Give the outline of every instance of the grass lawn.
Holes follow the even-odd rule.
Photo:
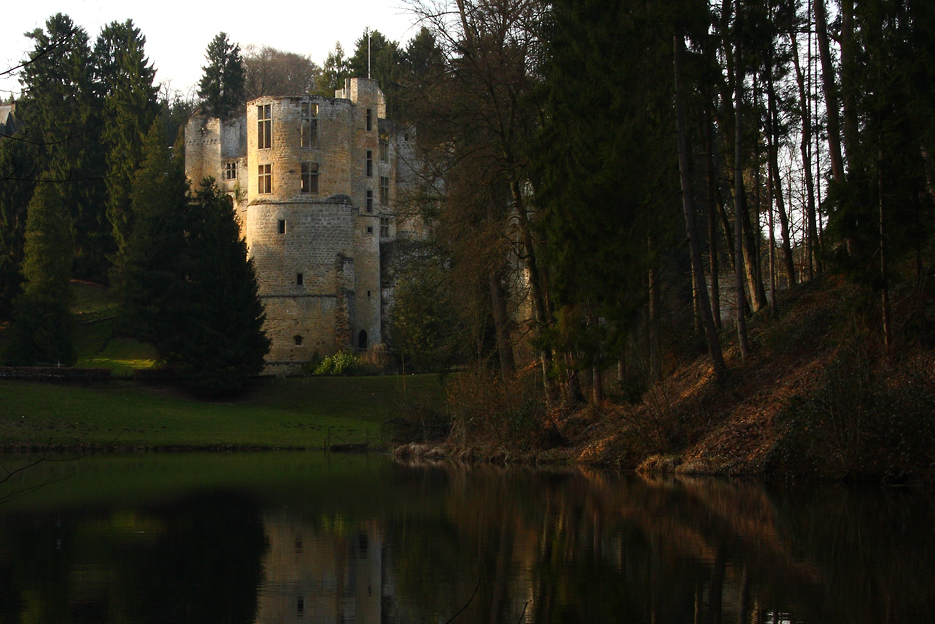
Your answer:
[[[320,448],[326,444],[361,443],[382,444],[381,423],[401,413],[403,400],[417,396],[420,403],[442,401],[443,389],[438,376],[322,377],[260,380],[243,395],[227,402],[197,401],[175,389],[146,387],[120,379],[135,370],[156,365],[156,353],[152,346],[115,333],[117,306],[113,293],[98,285],[72,281],[75,304],[77,367],[110,368],[115,378],[112,382],[83,386],[0,380],[0,449],[50,444],[59,449],[112,444],[117,447],[211,447]],[[0,327],[0,348],[5,337]]]
[[[111,443],[118,447],[290,447],[319,448],[326,444],[361,443],[382,444],[381,423],[401,413],[401,404],[406,396],[419,396],[422,401],[442,398],[443,388],[437,375],[354,377],[323,377],[261,380],[243,396],[228,402],[196,401],[172,389],[150,388],[118,381],[88,387],[0,380],[0,446],[7,448],[51,444],[56,447],[102,446]]]

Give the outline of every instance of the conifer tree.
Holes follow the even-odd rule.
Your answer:
[[[199,83],[198,95],[204,100],[203,105],[204,111],[208,116],[226,119],[239,112],[245,101],[245,71],[239,45],[230,42],[226,33],[221,32],[211,41],[206,50],[207,66],[203,67],[204,74]]]
[[[29,204],[25,238],[25,253],[22,270],[25,281],[24,293],[15,300],[15,313],[10,345],[5,358],[13,364],[51,364],[72,365],[76,358],[73,346],[74,323],[70,310],[71,296],[69,285],[71,275],[74,243],[71,220],[61,192],[46,174],[40,181]]]
[[[198,192],[186,195],[187,186],[180,159],[172,159],[165,145],[161,122],[157,120],[147,137],[144,162],[134,181],[133,206],[137,218],[127,252],[124,324],[136,336],[155,345],[164,363],[177,370],[183,380],[194,390],[216,394],[236,390],[248,376],[259,373],[270,344],[262,330],[265,317],[258,295],[258,284],[252,261],[248,261],[230,198],[218,189],[211,178],[204,180]]]
[[[172,159],[164,137],[163,124],[157,119],[149,130],[143,148],[144,158],[140,168],[135,174],[132,192],[132,209],[136,217],[124,256],[124,261],[117,272],[118,280],[123,286],[122,318],[124,327],[142,340],[153,343],[156,339],[154,324],[162,306],[162,298],[167,290],[170,274],[166,269],[174,265],[177,255],[185,251],[185,225],[187,184],[181,159]]]
[[[344,50],[340,42],[336,42],[334,50],[328,54],[322,68],[315,94],[322,95],[328,97],[334,97],[335,90],[343,87],[344,79],[351,76],[348,60],[345,56]]]
[[[108,193],[107,214],[119,256],[125,248],[132,226],[132,217],[130,197],[134,174],[141,164],[143,141],[158,111],[157,90],[153,83],[155,71],[144,54],[145,38],[130,19],[123,23],[113,22],[103,29],[95,47],[97,72],[104,92],[104,108],[107,121],[104,126],[103,136],[108,172],[106,181]]]
[[[192,263],[189,268],[187,286],[190,294],[187,301],[182,302],[174,327],[164,332],[163,348],[169,362],[178,362],[192,387],[200,391],[212,393],[227,393],[238,389],[249,377],[260,372],[271,343],[263,331],[265,315],[258,293],[259,287],[253,262],[247,258],[246,244],[240,233],[230,197],[218,189],[213,179],[207,178],[189,200],[189,208],[192,213],[188,235]]]
[[[379,30],[365,31],[357,41],[354,55],[348,59],[348,66],[351,77],[369,77],[378,82],[386,97],[388,119],[397,119],[400,100],[398,96],[402,56],[397,42],[388,40]]]
[[[35,188],[35,183],[30,181],[35,155],[35,147],[26,143],[17,141],[5,141],[0,146],[0,322],[9,321],[12,317],[12,304],[15,297],[22,292],[22,283],[21,264],[23,259],[25,228],[27,217],[27,206]]]
[[[35,41],[35,49],[30,52],[30,63],[24,67],[22,75],[23,97],[18,104],[17,113],[22,115],[23,137],[38,148],[35,170],[48,173],[59,184],[76,232],[74,244],[76,277],[104,281],[108,266],[107,255],[113,251],[111,228],[106,216],[105,159],[101,149],[101,130],[105,122],[102,115],[101,100],[93,86],[93,63],[87,33],[73,23],[69,17],[60,13],[47,19],[45,30],[38,29],[28,35]]]

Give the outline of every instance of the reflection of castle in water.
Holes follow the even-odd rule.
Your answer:
[[[299,623],[306,624],[361,623],[382,623],[382,601],[387,579],[384,563],[384,541],[382,532],[376,522],[342,523],[323,529],[284,514],[265,517],[264,522],[268,546],[263,562],[264,580],[258,595],[257,624]]]

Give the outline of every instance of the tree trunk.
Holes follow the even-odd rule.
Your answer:
[[[526,207],[519,180],[514,178],[510,180],[511,193],[524,246],[526,265],[528,269],[530,288],[530,293],[533,303],[537,336],[551,326],[550,317],[544,289],[544,282],[538,266],[537,257]],[[547,400],[550,404],[555,393],[554,384],[550,375],[552,367],[552,353],[546,346],[538,350],[543,373],[544,387]]]
[[[719,267],[717,245],[717,219],[715,203],[715,187],[717,183],[713,157],[713,145],[710,114],[709,110],[706,106],[705,115],[705,125],[704,129],[707,200],[709,259],[711,282],[711,307],[713,320],[717,329],[721,328],[720,298],[719,283]]]
[[[506,299],[501,280],[501,270],[498,268],[490,271],[488,278],[492,310],[495,325],[497,346],[501,368],[501,375],[506,379],[515,375],[516,369],[512,346],[511,332],[509,325],[509,319],[506,306]]]
[[[601,367],[596,364],[592,366],[592,402],[594,405],[598,405],[603,402],[604,398],[603,391]]]
[[[658,271],[654,260],[649,272],[649,345],[650,375],[651,381],[656,381],[661,378],[661,352],[659,331],[660,327],[660,290],[658,282]]]
[[[796,283],[795,278],[794,259],[790,240],[789,221],[784,205],[778,166],[778,147],[777,143],[778,129],[778,114],[776,108],[776,99],[774,85],[770,75],[772,70],[768,70],[767,91],[769,124],[768,139],[768,145],[771,176],[774,196],[776,203],[780,220],[784,266],[790,288]]]
[[[767,305],[765,291],[760,278],[759,259],[756,241],[759,237],[759,230],[754,231],[750,217],[749,206],[744,192],[741,197],[743,236],[743,255],[747,285],[753,299],[752,309],[758,311]]]
[[[743,216],[744,190],[742,170],[742,115],[744,74],[742,59],[742,48],[738,42],[735,57],[735,145],[734,164],[735,170],[734,193],[735,217],[735,260],[734,265],[736,286],[737,310],[737,327],[740,350],[743,359],[750,355],[750,348],[747,338],[744,309],[746,300],[743,275],[744,270],[743,257]],[[738,10],[738,20],[740,14]]]
[[[810,151],[812,130],[811,123],[810,105],[805,83],[798,56],[798,50],[795,29],[793,29],[791,35],[792,39],[793,59],[800,99],[800,113],[802,121],[802,134],[800,149],[803,165],[807,195],[808,261],[809,278],[812,278],[815,265],[814,258],[816,254],[818,235],[817,236],[815,193],[811,164]]]
[[[884,345],[887,352],[891,345],[890,308],[887,265],[886,226],[884,206],[883,177],[882,171],[883,159],[881,152],[878,170],[879,214],[880,259],[881,277],[882,320]]]
[[[834,76],[834,69],[830,51],[824,0],[813,0],[816,23],[816,27],[822,71],[823,87],[826,102],[827,120],[827,130],[832,172],[832,179],[839,184],[844,183],[844,169],[841,145],[840,125],[837,98],[838,94]]]
[[[680,178],[681,182],[683,211],[689,241],[694,289],[697,294],[702,322],[707,340],[709,354],[713,361],[716,378],[719,382],[725,380],[727,372],[722,353],[716,328],[712,317],[704,275],[691,192],[691,182],[689,170],[689,158],[684,107],[681,84],[681,60],[684,38],[677,34],[674,38],[674,58],[675,92]]]
[[[767,184],[768,206],[768,224],[769,230],[768,234],[769,256],[769,272],[770,294],[770,310],[772,315],[776,316],[777,312],[776,295],[775,245],[774,234],[774,223],[772,199],[772,184]],[[767,170],[771,171],[771,165],[769,165]]]
[[[569,405],[576,405],[584,402],[584,396],[582,392],[576,368],[574,354],[570,351],[565,351],[564,358],[566,366],[565,371],[565,402]]]
[[[844,156],[852,162],[860,142],[856,97],[854,91],[856,64],[856,56],[854,34],[854,0],[841,0],[841,16],[842,20],[841,37],[841,81],[840,88],[844,121],[843,136]]]

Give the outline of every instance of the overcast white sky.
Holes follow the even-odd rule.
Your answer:
[[[61,11],[88,32],[92,46],[102,26],[113,21],[131,19],[146,37],[145,51],[157,70],[156,81],[160,83],[170,82],[173,89],[186,91],[200,80],[206,46],[217,33],[223,31],[243,49],[250,45],[267,45],[283,50],[311,56],[312,60],[321,65],[338,40],[349,53],[366,27],[379,30],[391,40],[405,43],[418,32],[413,15],[405,9],[404,0],[353,0],[333,1],[309,0],[298,2],[288,0],[243,2],[238,0],[180,2],[176,0],[149,1],[105,0],[21,0],[4,4],[0,42],[0,71],[19,64],[27,52],[33,48],[32,41],[21,34],[44,26],[46,18]],[[20,92],[20,85],[16,78],[0,77],[0,99]]]

